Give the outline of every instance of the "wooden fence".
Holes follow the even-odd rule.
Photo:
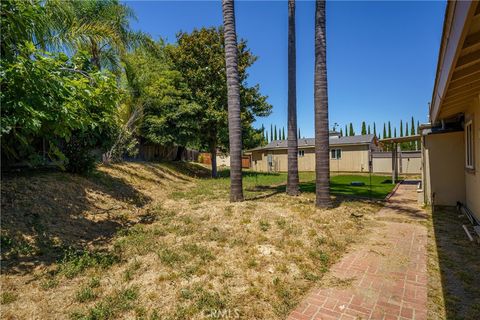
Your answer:
[[[198,162],[199,151],[177,146],[166,146],[154,144],[148,144],[144,145],[140,145],[138,154],[136,158],[137,159],[145,161],[171,161],[175,160],[190,161]]]

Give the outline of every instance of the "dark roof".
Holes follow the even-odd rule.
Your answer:
[[[372,134],[368,135],[344,136],[345,137],[331,136],[329,138],[329,146],[350,145],[355,145],[369,144],[373,141],[375,136]],[[282,149],[287,148],[287,140],[274,140],[265,146],[252,149],[247,151],[261,150]],[[302,138],[298,140],[298,148],[315,147],[315,138]]]

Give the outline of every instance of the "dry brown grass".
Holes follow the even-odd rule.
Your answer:
[[[95,176],[86,178],[59,173],[46,173],[32,176],[8,177],[2,182],[2,243],[6,241],[8,250],[2,253],[2,316],[7,319],[40,318],[108,319],[129,318],[154,319],[197,319],[222,314],[234,317],[238,314],[247,319],[279,319],[284,317],[347,249],[349,245],[362,239],[380,205],[374,202],[337,199],[335,208],[328,210],[315,210],[313,195],[307,193],[297,197],[288,197],[276,189],[247,185],[250,201],[229,204],[225,179],[196,179],[191,176],[205,177],[209,173],[198,167],[187,165],[126,163],[102,168]],[[262,185],[262,178],[255,177],[255,184]],[[360,218],[353,217],[351,213],[364,215]]]

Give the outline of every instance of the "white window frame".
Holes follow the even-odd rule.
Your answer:
[[[474,169],[475,160],[474,155],[474,136],[473,121],[471,120],[465,124],[465,167],[468,169]]]
[[[304,150],[298,150],[298,157],[304,157],[304,154],[305,156]]]
[[[336,149],[330,149],[330,159],[335,160],[340,160],[342,157],[342,149],[338,148],[334,148]],[[332,151],[334,151],[334,156],[332,156]]]

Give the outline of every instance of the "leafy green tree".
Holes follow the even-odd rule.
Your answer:
[[[128,54],[124,58],[127,82],[133,97],[132,103],[136,106],[142,106],[143,112],[143,120],[141,124],[139,134],[143,142],[166,145],[176,145],[190,147],[196,147],[199,128],[197,124],[201,111],[200,106],[191,99],[191,93],[180,72],[174,69],[174,66],[166,52],[168,49],[161,41],[156,44],[156,50],[149,50],[145,48],[140,48]]]
[[[362,135],[366,135],[367,133],[366,125],[365,121],[362,121],[361,129],[361,133]]]
[[[42,162],[44,157],[63,165],[71,171],[78,172],[86,171],[92,167],[94,159],[90,151],[94,148],[108,149],[116,130],[115,113],[120,94],[113,76],[107,72],[99,72],[92,69],[87,55],[81,52],[70,59],[65,54],[52,54],[35,48],[34,43],[28,43],[18,46],[16,55],[10,60],[2,60],[0,65],[2,117],[1,116],[2,157],[8,163],[25,160],[32,164]],[[45,147],[44,154],[40,153],[43,143]],[[79,65],[83,69],[76,69]]]
[[[210,150],[212,160],[216,159],[217,150],[228,151],[229,142],[228,125],[227,90],[223,28],[203,28],[194,30],[190,33],[181,32],[177,36],[177,44],[169,50],[170,56],[176,69],[182,76],[191,95],[192,101],[200,106],[200,112],[196,119],[199,130],[197,137],[198,148]],[[238,45],[238,70],[240,85],[240,98],[242,129],[242,141],[244,149],[261,145],[261,133],[259,129],[253,129],[252,125],[257,116],[267,116],[271,110],[271,106],[267,101],[267,97],[262,95],[258,85],[251,86],[247,85],[248,69],[257,59],[248,49],[244,40],[239,40]],[[212,161],[212,176],[216,176],[216,164]]]

